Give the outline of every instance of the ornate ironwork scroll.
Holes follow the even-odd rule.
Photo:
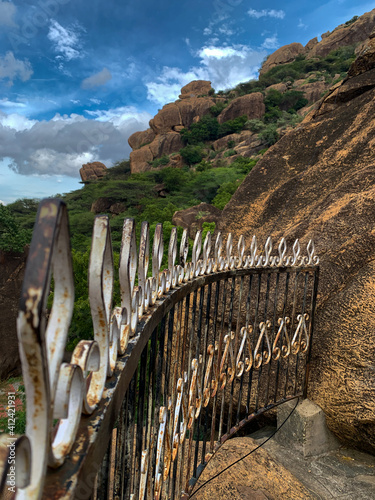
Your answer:
[[[79,341],[68,363],[62,361],[74,303],[74,283],[70,250],[67,209],[60,200],[45,200],[40,204],[24,280],[18,322],[18,332],[27,403],[27,438],[31,454],[30,469],[20,466],[16,498],[90,498],[95,490],[98,498],[163,498],[188,496],[203,467],[223,442],[257,413],[303,393],[306,386],[306,371],[311,345],[319,259],[310,240],[303,256],[299,240],[294,241],[290,255],[283,237],[274,255],[272,241],[269,237],[261,251],[254,235],[248,252],[243,236],[235,246],[230,233],[224,242],[220,232],[213,241],[209,232],[203,241],[201,231],[196,233],[190,261],[187,231],[183,233],[179,246],[176,228],[172,230],[169,242],[167,269],[161,269],[164,250],[163,227],[158,223],[153,236],[150,270],[150,232],[148,223],[142,223],[138,252],[135,222],[131,219],[124,220],[119,270],[121,303],[113,306],[114,265],[108,217],[100,215],[95,219],[89,268],[89,293],[94,339]],[[47,319],[45,312],[52,277],[54,285],[52,309]],[[4,455],[0,455],[0,472],[4,475],[6,468]]]

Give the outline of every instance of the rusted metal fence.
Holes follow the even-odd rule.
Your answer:
[[[184,231],[178,254],[176,229],[172,231],[168,253],[168,268],[162,272],[163,243],[162,226],[157,224],[152,247],[152,273],[148,273],[150,237],[148,224],[143,222],[138,252],[134,220],[124,220],[119,272],[122,305],[112,308],[114,270],[108,217],[100,216],[95,219],[89,270],[89,291],[94,341],[79,341],[68,364],[62,362],[74,301],[73,277],[66,206],[58,200],[46,200],[40,205],[27,265],[18,321],[18,330],[27,401],[27,425],[24,452],[19,454],[17,498],[169,499],[188,498],[202,470],[223,442],[258,414],[306,392],[319,268],[313,242],[308,243],[306,256],[302,256],[297,239],[289,256],[284,238],[280,242],[277,255],[272,255],[272,242],[270,237],[260,253],[254,236],[248,251],[241,236],[234,255],[231,235],[227,235],[224,255],[222,237],[219,232],[213,246],[209,232],[202,246],[201,232],[197,232],[190,262],[188,258],[188,238]],[[44,308],[50,291],[51,274],[54,281],[53,306],[47,322]],[[1,457],[2,489],[6,490],[7,456],[3,446]]]

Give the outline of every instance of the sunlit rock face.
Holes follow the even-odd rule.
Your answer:
[[[375,452],[375,384],[374,367],[375,317],[373,313],[375,298],[375,233],[374,229],[375,199],[375,170],[374,166],[375,122],[375,52],[372,39],[349,71],[350,77],[333,89],[320,104],[302,123],[271,147],[249,174],[223,211],[218,228],[238,236],[243,233],[248,241],[254,233],[261,243],[271,234],[275,243],[284,235],[290,243],[298,238],[305,244],[313,238],[320,258],[321,268],[308,396],[325,410],[329,427],[341,440],[369,451]]]

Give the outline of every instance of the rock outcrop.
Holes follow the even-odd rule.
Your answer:
[[[326,97],[318,108],[296,128],[272,146],[245,179],[223,211],[218,229],[237,235],[243,234],[248,242],[254,233],[262,243],[272,233],[275,245],[284,235],[290,244],[298,237],[303,245],[313,238],[320,258],[321,269],[308,396],[324,410],[329,428],[343,441],[371,452],[375,452],[375,386],[374,367],[375,319],[372,312],[375,301],[375,239],[374,224],[375,202],[375,175],[373,150],[375,143],[375,69],[359,72],[375,63],[375,52],[367,51],[363,66],[359,59],[350,72],[355,75],[340,84]]]
[[[107,172],[107,168],[103,163],[99,162],[94,162],[90,163],[84,164],[80,170],[80,175],[83,182],[90,181],[94,181],[105,176]]]
[[[201,117],[208,113],[209,109],[214,106],[216,101],[210,97],[193,97],[167,104],[156,114],[154,118],[150,120],[150,126],[155,134],[160,134],[167,133],[174,129],[174,127],[189,127],[194,121],[198,121]]]
[[[300,43],[292,43],[285,46],[281,47],[273,53],[268,56],[266,60],[263,64],[261,69],[259,73],[261,75],[267,73],[271,69],[276,66],[281,64],[285,64],[294,61],[297,56],[305,53],[305,47]]]
[[[150,170],[152,161],[166,155],[179,151],[184,145],[179,132],[184,128],[188,128],[193,123],[197,121],[209,112],[210,108],[215,105],[217,99],[206,96],[210,93],[211,87],[211,82],[198,80],[191,82],[181,89],[181,100],[167,104],[149,121],[150,129],[142,132],[137,132],[131,135],[128,141],[133,150],[130,154],[131,173],[142,172]]]
[[[0,379],[5,380],[12,376],[17,376],[21,374],[21,364],[19,356],[18,342],[16,330],[16,324],[18,313],[18,307],[24,275],[25,268],[28,251],[27,248],[23,254],[0,251],[0,287],[1,309],[0,334]]]
[[[155,135],[154,131],[150,128],[145,131],[136,132],[131,135],[128,139],[129,144],[133,150],[138,149],[143,146],[150,143],[154,140],[155,136]]]
[[[349,25],[341,25],[326,36],[318,43],[309,51],[305,54],[307,58],[322,57],[326,56],[333,50],[335,50],[343,46],[347,46],[357,44],[367,39],[370,35],[374,27],[375,19],[375,8],[373,10],[360,16],[356,21]]]
[[[270,55],[264,63],[259,74],[262,75],[266,73],[275,66],[292,62],[300,55],[304,55],[307,59],[319,57],[324,57],[332,51],[344,46],[359,44],[367,39],[370,35],[373,29],[375,21],[375,8],[373,10],[360,16],[357,20],[350,24],[344,24],[339,26],[331,32],[324,33],[320,42],[315,38],[309,41],[304,48],[300,43],[293,43],[280,48]]]
[[[98,214],[102,213],[109,212],[115,215],[125,212],[126,208],[125,203],[121,202],[116,202],[110,198],[102,197],[93,202],[91,208],[91,212]]]
[[[197,230],[202,229],[204,222],[213,222],[217,223],[221,215],[221,210],[207,203],[201,203],[201,204],[191,207],[187,209],[175,212],[172,219],[172,223],[177,226],[179,226],[189,231],[189,237],[194,239]]]
[[[203,80],[194,80],[186,85],[181,89],[181,93],[179,96],[180,99],[183,99],[208,95],[212,91],[211,82]]]
[[[265,108],[263,94],[259,92],[249,94],[236,98],[219,114],[218,118],[218,122],[222,123],[226,121],[234,119],[243,115],[245,115],[250,119],[261,119],[265,112]]]

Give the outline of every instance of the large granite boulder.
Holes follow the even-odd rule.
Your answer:
[[[105,176],[107,172],[107,167],[102,163],[97,161],[90,163],[84,164],[80,170],[80,175],[83,182],[94,181]]]
[[[184,99],[192,97],[197,97],[210,94],[209,93],[213,90],[211,86],[211,82],[203,80],[194,80],[181,88],[181,93],[179,96],[180,99]]]
[[[149,128],[145,131],[136,132],[131,135],[128,139],[128,142],[130,146],[133,150],[138,149],[144,145],[147,144],[151,143],[154,139],[155,138],[155,134],[153,130]]]
[[[262,75],[266,73],[271,69],[276,66],[281,64],[285,64],[294,61],[297,56],[305,53],[305,47],[300,43],[292,43],[281,47],[267,57],[266,61],[263,64],[259,74]]]
[[[220,123],[237,118],[245,114],[249,119],[261,119],[265,112],[265,108],[263,94],[259,92],[254,93],[248,94],[234,99],[230,103],[218,116],[218,122]]]
[[[174,129],[174,127],[189,127],[193,122],[198,120],[203,116],[208,113],[211,107],[215,105],[215,100],[210,97],[194,97],[167,104],[156,114],[154,118],[150,120],[150,126],[155,134],[159,134],[166,133]]]
[[[298,237],[303,245],[313,238],[320,258],[321,269],[308,396],[324,410],[329,428],[343,441],[371,452],[375,452],[375,384],[374,367],[375,317],[373,312],[375,301],[375,171],[374,167],[375,123],[375,76],[372,69],[348,79],[338,87],[332,104],[333,95],[328,95],[319,108],[295,129],[278,141],[263,157],[248,175],[223,211],[218,228],[238,236],[243,233],[249,245],[252,234],[257,234],[258,241],[264,243],[268,235],[272,235],[276,244],[284,235],[290,244]]]

